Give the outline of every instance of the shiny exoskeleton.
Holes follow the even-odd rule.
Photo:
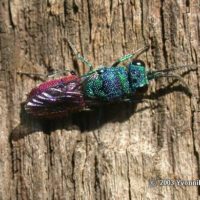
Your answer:
[[[111,67],[104,67],[97,70],[92,74],[88,75],[85,75],[85,84],[83,85],[83,89],[84,97],[87,99],[96,99],[100,101],[105,101],[109,102],[116,101],[120,101],[125,99],[129,99],[133,98],[134,95],[138,88],[141,88],[149,84],[147,73],[147,72],[142,62],[138,60],[135,60],[126,67],[121,66]]]
[[[72,44],[68,41],[69,44],[76,58],[81,61],[89,67],[89,71],[82,76],[78,76],[73,73],[62,78],[45,82],[32,90],[28,96],[25,107],[25,110],[29,113],[35,116],[48,117],[60,116],[64,114],[68,114],[76,111],[80,111],[86,108],[89,108],[100,103],[109,103],[119,101],[134,101],[135,97],[137,100],[137,91],[144,88],[146,89],[150,81],[162,77],[172,77],[177,79],[182,82],[191,94],[191,91],[181,76],[172,71],[185,67],[192,67],[195,65],[189,65],[160,70],[149,71],[145,66],[144,62],[136,59],[137,56],[147,49],[147,47],[142,48],[131,54],[128,54],[120,58],[110,66],[94,69],[91,63],[78,53]],[[125,66],[117,66],[122,62],[131,58],[133,58],[132,62]]]
[[[25,106],[25,110],[29,113],[35,116],[48,117],[46,118],[57,116],[66,115],[72,112],[80,110],[84,108],[85,104],[82,91],[81,90],[81,80],[79,76],[73,75],[69,75],[62,78],[48,81],[47,81],[43,83],[37,87],[32,90],[28,96]]]

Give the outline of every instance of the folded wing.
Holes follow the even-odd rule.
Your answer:
[[[83,95],[81,91],[81,86],[80,79],[78,78],[67,80],[69,79],[59,79],[53,82],[51,81],[44,83],[36,88],[32,90],[28,98],[25,106],[25,110],[33,115],[38,116],[44,116],[49,117],[57,115],[67,114],[72,111],[82,109],[84,106],[84,102]]]

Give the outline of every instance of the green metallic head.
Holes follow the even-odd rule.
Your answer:
[[[148,80],[147,73],[144,62],[140,60],[133,60],[128,66],[128,76],[131,90],[134,92],[138,89],[148,85],[149,81]]]

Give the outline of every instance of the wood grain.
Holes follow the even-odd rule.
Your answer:
[[[42,0],[21,1],[17,0],[0,0],[0,7],[0,142],[0,199],[78,199],[90,200],[99,199],[199,199],[200,191],[196,186],[165,186],[149,187],[149,180],[159,179],[182,180],[193,180],[200,179],[200,141],[199,137],[200,129],[199,101],[200,89],[200,69],[188,71],[184,70],[178,73],[184,73],[184,78],[193,92],[192,98],[188,95],[185,88],[178,82],[174,82],[170,79],[160,79],[151,83],[147,94],[151,96],[152,100],[134,105],[126,104],[119,104],[101,107],[91,112],[79,113],[60,119],[48,121],[34,119],[26,115],[23,109],[23,103],[26,99],[26,94],[42,81],[29,76],[16,74],[17,72],[46,73],[54,69],[60,69],[67,68],[76,70],[77,73],[82,74],[87,71],[87,67],[73,59],[72,53],[64,38],[68,38],[84,56],[88,58],[96,67],[103,65],[108,66],[123,55],[146,45],[150,45],[149,50],[140,56],[149,69],[164,69],[173,65],[194,64],[200,64],[199,48],[200,40],[200,9],[198,0],[174,1],[154,0],[150,1],[122,0]]]

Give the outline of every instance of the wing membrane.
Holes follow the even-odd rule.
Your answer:
[[[74,110],[78,110],[84,107],[84,104],[83,95],[81,91],[81,86],[80,81],[79,79],[75,79],[67,82],[65,82],[61,80],[56,84],[44,90],[37,89],[34,89],[34,93],[30,93],[33,94],[29,96],[25,106],[26,111],[34,115],[38,115],[42,116],[45,115],[49,115],[57,113],[66,113]]]

